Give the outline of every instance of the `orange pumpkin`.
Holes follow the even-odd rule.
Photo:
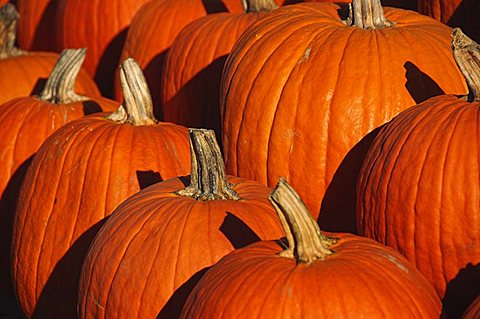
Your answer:
[[[11,236],[15,204],[18,197],[19,188],[26,170],[33,156],[44,141],[57,129],[69,122],[94,112],[107,111],[113,111],[118,107],[116,102],[98,97],[88,97],[74,94],[74,86],[76,78],[85,57],[85,48],[77,50],[64,50],[61,55],[41,94],[28,97],[17,98],[0,105],[0,164],[0,221],[0,292],[6,292],[13,297],[13,292],[11,283],[10,256]]]
[[[365,158],[358,182],[358,229],[362,234],[394,248],[415,264],[443,298],[448,318],[459,318],[468,305],[480,292],[479,279],[480,243],[480,167],[479,163],[480,151],[479,129],[480,123],[480,47],[455,29],[453,46],[455,56],[472,90],[468,101],[453,95],[445,95],[432,98],[401,113],[380,130]]]
[[[36,316],[44,318],[74,318],[76,314],[78,283],[83,259],[92,240],[104,221],[123,200],[151,183],[164,179],[187,174],[190,166],[189,157],[188,132],[186,128],[169,123],[160,123],[153,117],[151,100],[141,71],[134,61],[126,60],[121,72],[126,98],[125,102],[115,113],[92,115],[69,123],[52,134],[39,150],[28,169],[21,187],[14,223],[12,239],[12,265],[13,279],[19,303],[27,317]]]
[[[294,318],[439,318],[441,310],[441,303],[433,288],[409,262],[397,252],[370,239],[343,233],[322,233],[303,202],[288,184],[282,180],[270,196],[287,235],[288,245],[280,241],[262,241],[237,250],[223,258],[206,272],[190,294],[183,310],[181,318]]]
[[[231,176],[226,176],[222,158],[213,131],[201,130],[190,130],[192,162],[189,186],[185,187],[183,178],[174,178],[151,186],[134,195],[121,204],[98,234],[88,253],[82,273],[78,311],[80,318],[104,317],[109,318],[178,318],[184,302],[190,291],[208,267],[234,249],[262,239],[273,239],[283,235],[274,211],[268,202],[269,189],[259,183]]]
[[[362,137],[406,108],[435,95],[446,93],[466,93],[466,86],[450,52],[450,28],[430,18],[408,10],[385,8],[384,12],[378,0],[353,0],[353,16],[348,17],[348,9],[332,3],[303,3],[279,8],[250,27],[240,38],[228,58],[222,79],[221,102],[224,150],[227,172],[243,177],[257,180],[271,186],[281,177],[285,177],[299,192],[315,218],[320,215],[320,222],[326,230],[355,232],[355,185],[362,158],[357,154],[348,154]],[[308,175],[311,179],[310,183],[303,182]],[[323,218],[330,219],[331,223],[324,223]],[[348,168],[341,172],[343,164]]]
[[[60,49],[74,47],[85,47],[90,51],[85,63],[85,68],[97,83],[103,95],[111,98],[116,68],[118,64],[121,51],[125,41],[130,21],[137,9],[150,0],[92,0],[88,1],[82,0],[68,0],[59,2],[55,18],[56,48]]]
[[[20,50],[14,46],[16,34],[17,24],[19,17],[18,13],[12,4],[7,4],[0,9],[0,104],[15,98],[28,96],[34,94],[39,94],[47,78],[51,72],[59,57],[57,53],[43,52],[28,52]],[[89,75],[82,68],[75,83],[75,92],[88,96],[99,96],[100,94],[96,85]]]
[[[165,121],[169,121],[190,127],[197,127],[214,129],[217,135],[221,137],[220,126],[220,85],[222,72],[226,59],[238,37],[253,23],[264,16],[267,12],[277,7],[273,0],[250,0],[248,7],[244,13],[228,13],[210,14],[205,17],[197,19],[188,25],[179,33],[168,52],[164,67],[162,93],[163,117]]]

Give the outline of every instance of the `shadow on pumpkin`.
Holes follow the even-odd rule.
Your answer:
[[[163,117],[165,121],[171,121],[188,127],[213,129],[217,137],[217,141],[222,149],[221,136],[220,103],[220,92],[222,73],[228,55],[224,55],[217,58],[207,66],[201,70],[180,88],[176,94],[163,106]],[[185,112],[184,104],[188,106],[188,112]]]
[[[409,93],[415,102],[417,104],[418,104],[432,97],[440,95],[444,95],[445,93],[433,79],[427,74],[423,72],[413,63],[408,61],[403,65],[406,71],[405,76],[407,80],[405,85]]]
[[[94,79],[97,84],[102,96],[109,98],[113,98],[113,85],[115,77],[117,67],[119,63],[121,52],[123,48],[129,28],[127,27],[120,31],[109,43],[104,50],[102,55],[99,60],[95,74]]]
[[[11,273],[11,264],[10,260],[11,256],[11,252],[12,232],[17,199],[19,194],[19,190],[27,169],[33,159],[33,155],[18,167],[11,177],[0,199],[0,282],[0,295],[8,298],[14,301],[15,297],[10,275]]]
[[[326,191],[321,204],[320,213],[317,221],[323,231],[336,232],[347,232],[357,234],[356,217],[356,187],[360,171],[365,157],[375,137],[383,126],[382,125],[369,133],[364,137],[349,151],[340,164],[331,181]]]
[[[442,302],[443,304],[443,314],[448,318],[461,318],[462,315],[468,307],[480,294],[480,264],[475,265],[468,264],[465,268],[461,269],[455,278],[448,283],[445,295]]]
[[[223,222],[219,229],[230,242],[235,249],[241,248],[253,243],[261,240],[253,230],[239,218],[230,212],[227,212]],[[157,319],[162,319],[179,318],[183,307],[189,295],[195,286],[205,273],[210,267],[206,267],[197,272],[174,292],[172,296],[157,316]]]
[[[63,257],[57,263],[39,297],[33,316],[33,318],[76,318],[77,314],[77,302],[79,286],[79,280],[83,263],[91,243],[102,226],[103,226],[107,219],[106,217],[91,227],[80,236],[73,244]]]
[[[136,171],[137,178],[139,185],[139,189],[142,190],[152,185],[162,181],[163,180],[159,172],[155,172],[151,170],[147,171]]]
[[[59,5],[60,0],[49,0],[48,3],[43,12],[33,35],[30,48],[25,48],[29,51],[60,51],[56,46],[56,40],[54,36],[55,32],[55,14]],[[10,1],[10,2],[15,4],[15,1]],[[38,5],[37,8],[38,11]]]

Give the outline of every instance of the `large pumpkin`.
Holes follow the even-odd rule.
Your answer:
[[[418,11],[422,13],[430,16],[452,27],[460,27],[465,33],[476,41],[480,41],[480,21],[479,17],[480,13],[480,2],[476,0],[418,0]]]
[[[21,188],[14,223],[12,242],[12,272],[17,297],[26,317],[59,318],[74,318],[76,314],[78,283],[84,257],[91,242],[105,220],[124,199],[152,183],[164,179],[188,174],[190,164],[189,157],[188,132],[186,128],[169,123],[160,123],[153,117],[151,100],[140,70],[133,60],[126,60],[123,65],[122,72],[126,101],[115,113],[92,115],[69,123],[52,134],[39,150],[28,169]]]
[[[0,9],[0,104],[18,97],[25,97],[34,94],[39,94],[47,78],[51,72],[59,57],[59,54],[48,52],[29,52],[18,49],[15,45],[17,26],[19,15],[15,8],[12,4],[7,4]],[[99,96],[100,94],[94,82],[88,74],[82,68],[75,83],[75,92],[83,95],[92,96]]]
[[[398,250],[413,263],[435,287],[439,295],[443,297],[448,317],[457,319],[469,304],[480,292],[480,225],[478,221],[480,217],[480,142],[479,137],[480,117],[480,47],[455,30],[454,53],[472,88],[471,99],[467,101],[454,95],[445,95],[432,98],[400,114],[379,131],[365,159],[358,182],[358,228],[361,233]]]
[[[40,95],[14,99],[0,105],[0,164],[0,216],[0,294],[6,292],[13,297],[11,281],[10,257],[11,233],[16,200],[25,171],[37,150],[50,134],[65,124],[73,120],[95,112],[106,111],[113,111],[118,107],[116,102],[97,97],[89,97],[78,95],[73,91],[76,78],[85,57],[85,49],[77,50],[65,50],[62,54]]]
[[[130,21],[137,9],[150,0],[88,0],[67,0],[59,2],[55,18],[56,48],[60,49],[74,47],[85,47],[90,51],[85,63],[85,68],[96,81],[103,95],[110,97],[112,96],[113,85],[116,68],[119,62],[119,57],[125,41]]]
[[[168,52],[164,68],[162,94],[163,117],[165,121],[169,121],[190,127],[197,127],[214,129],[217,135],[221,137],[220,128],[220,85],[222,72],[226,59],[238,37],[253,23],[264,16],[267,12],[277,7],[273,0],[249,0],[245,13],[228,13],[210,14],[205,17],[197,19],[188,25],[179,33]]]
[[[265,241],[256,243],[235,251],[223,258],[210,269],[206,273],[192,291],[183,309],[181,318],[289,318],[293,319],[318,318],[439,318],[441,310],[441,303],[433,288],[409,262],[397,252],[370,239],[343,233],[322,233],[299,197],[289,185],[281,181],[272,193],[271,198],[287,235],[288,245],[279,241]]]
[[[274,212],[267,199],[271,190],[257,182],[226,175],[221,153],[212,130],[191,130],[192,170],[189,180],[189,186],[185,187],[183,178],[176,178],[156,184],[134,195],[121,204],[98,234],[90,249],[83,268],[80,288],[78,309],[80,318],[178,318],[184,302],[192,288],[208,267],[233,250],[262,239],[275,239],[283,234]]]
[[[355,185],[363,154],[352,149],[362,137],[406,108],[435,95],[445,93],[466,93],[466,87],[450,52],[450,28],[430,18],[408,10],[385,8],[384,12],[378,0],[353,0],[353,16],[348,17],[348,8],[330,3],[303,3],[279,8],[250,27],[237,42],[228,59],[224,70],[221,93],[222,101],[223,142],[227,172],[260,181],[271,186],[281,177],[285,177],[299,192],[315,218],[321,215],[321,226],[328,230],[354,231],[355,219]],[[303,182],[307,176],[311,179],[309,183]],[[322,218],[327,218],[331,223],[325,223]]]

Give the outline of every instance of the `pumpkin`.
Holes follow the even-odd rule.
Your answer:
[[[438,318],[441,311],[441,303],[433,288],[409,262],[397,252],[372,240],[346,233],[322,233],[299,196],[285,181],[281,180],[272,193],[270,197],[284,228],[288,242],[288,247],[282,241],[262,241],[237,250],[224,257],[205,273],[187,299],[181,318],[365,318]]]
[[[277,7],[273,0],[266,1],[250,0],[248,7],[244,13],[226,13],[210,14],[205,17],[197,19],[188,25],[179,33],[168,52],[164,68],[162,92],[163,117],[165,121],[169,121],[190,127],[197,127],[214,129],[217,135],[221,136],[220,127],[220,85],[222,72],[226,58],[238,38],[252,23],[261,18],[269,11]]]
[[[152,89],[155,109],[155,114],[158,118],[162,118],[162,112],[161,99],[163,66],[166,53],[180,31],[189,23],[209,13],[224,12],[227,10],[223,2],[216,0],[205,1],[199,0],[152,0],[141,7],[133,18],[121,55],[120,62],[129,57],[135,59],[144,71],[147,82]],[[122,100],[122,93],[120,84],[117,77],[115,82],[114,95],[117,100]],[[236,0],[231,0],[225,3],[228,3],[241,2]],[[158,32],[158,30],[168,30],[168,32]]]
[[[18,41],[20,48],[26,50],[55,51],[55,37],[51,35],[55,33],[55,19],[56,9],[59,1],[55,0],[15,0],[15,2],[21,17],[18,28]]]
[[[178,318],[184,302],[190,291],[206,269],[232,250],[262,239],[273,239],[283,235],[274,211],[267,200],[270,189],[256,182],[225,175],[225,170],[219,147],[212,130],[190,129],[192,163],[188,187],[180,177],[155,184],[132,196],[120,205],[98,234],[89,251],[83,267],[79,296],[79,318],[109,317],[114,318]]]
[[[59,58],[58,54],[50,52],[29,52],[18,49],[15,45],[17,24],[19,17],[18,13],[12,4],[7,4],[0,9],[0,104],[18,97],[24,97],[34,94],[39,94],[46,80]],[[89,75],[82,69],[79,74],[75,86],[75,91],[82,95],[91,96],[99,96],[100,94],[96,85]]]
[[[417,267],[431,283],[444,300],[448,317],[459,318],[469,303],[480,293],[478,265],[480,261],[480,227],[478,221],[480,213],[480,168],[479,164],[480,144],[478,133],[480,105],[480,48],[456,28],[453,42],[454,54],[472,90],[468,101],[453,95],[444,95],[432,98],[403,112],[382,128],[374,140],[366,156],[359,176],[357,208],[358,228],[361,233],[399,251]]]
[[[222,78],[221,107],[225,161],[228,173],[257,180],[271,186],[282,176],[286,178],[303,198],[315,218],[320,215],[321,226],[327,230],[355,232],[355,185],[363,154],[354,150],[354,146],[368,133],[406,108],[435,95],[446,93],[466,93],[465,83],[450,53],[450,28],[430,18],[408,10],[385,8],[384,12],[378,0],[354,0],[351,16],[335,3],[303,3],[279,8],[254,24],[240,37],[227,60]],[[306,176],[312,177],[310,183],[303,183]]]
[[[475,299],[475,300],[467,309],[465,313],[463,314],[462,319],[476,319],[480,318],[480,296]]]
[[[19,303],[26,317],[61,318],[74,318],[76,314],[78,283],[83,259],[92,240],[104,221],[123,200],[147,185],[165,178],[187,174],[190,166],[189,159],[188,129],[169,123],[160,123],[153,117],[151,100],[141,71],[135,62],[130,59],[123,63],[121,74],[125,92],[126,100],[116,112],[108,114],[95,114],[73,121],[54,132],[40,148],[27,170],[20,192],[14,222],[12,240],[12,275]]]
[[[21,182],[30,161],[37,150],[50,134],[68,122],[94,112],[115,110],[117,103],[99,97],[94,98],[78,95],[73,91],[76,78],[85,57],[86,49],[64,50],[40,95],[14,99],[10,101],[0,105],[0,164],[0,221],[0,292],[6,292],[13,297],[13,292],[10,280],[10,256],[11,232],[16,202]]]
[[[95,0],[66,0],[58,3],[55,20],[56,47],[60,49],[74,47],[86,47],[90,51],[85,63],[85,68],[96,81],[103,95],[109,97],[114,96],[112,92],[115,72],[131,19],[138,8],[150,0],[117,0],[113,1]]]
[[[460,27],[465,33],[476,41],[480,41],[480,20],[478,17],[480,13],[480,2],[473,0],[418,0],[418,10],[419,12],[432,17],[452,27]]]

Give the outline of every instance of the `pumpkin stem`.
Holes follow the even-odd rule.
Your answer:
[[[191,156],[191,166],[190,185],[183,189],[175,192],[178,195],[206,201],[213,200],[241,200],[240,196],[234,191],[226,180],[225,165],[213,130],[201,129],[189,129],[189,133]]]
[[[86,55],[86,48],[80,49],[66,49],[62,51],[42,91],[39,95],[39,99],[56,104],[63,104],[81,101],[87,99],[84,97],[76,94],[74,91],[75,82]]]
[[[135,126],[144,126],[153,125],[157,123],[153,110],[153,104],[149,88],[143,73],[140,67],[134,59],[129,58],[124,61],[120,67],[120,77],[122,89],[124,97],[124,101],[118,110],[106,116],[106,118],[116,122],[129,123]]]
[[[318,259],[323,259],[334,253],[329,247],[336,242],[336,239],[325,236],[320,230],[319,226],[312,217],[308,209],[300,197],[295,191],[284,179],[280,178],[280,180],[271,194],[269,198],[277,213],[285,231],[289,247],[280,253],[281,256],[294,259],[299,263],[310,263]]]
[[[469,94],[467,99],[469,102],[480,101],[480,45],[478,44],[463,33],[460,28],[454,28],[452,32],[452,49],[455,60],[467,82],[469,89]]]
[[[394,26],[394,23],[386,19],[384,15],[382,6],[380,0],[352,0],[352,3],[350,4],[349,17],[344,21],[347,25],[356,27],[364,29],[379,29]]]
[[[15,47],[16,33],[19,16],[19,14],[14,5],[10,3],[7,3],[0,8],[0,59],[21,55],[25,54],[26,52]]]
[[[252,13],[264,11],[270,11],[275,9],[279,7],[278,6],[273,0],[242,0],[242,2],[245,12],[250,13]]]

